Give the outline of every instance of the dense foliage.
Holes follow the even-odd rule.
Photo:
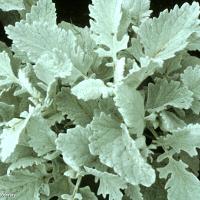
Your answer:
[[[66,22],[57,23],[55,5],[49,0],[0,0],[0,8],[4,11],[18,10],[17,18],[8,19],[14,23],[5,27],[6,34],[12,41],[12,46],[8,47],[1,41],[0,46],[0,185],[1,199],[8,200],[12,194],[18,200],[46,200],[50,199],[85,200],[94,200],[104,198],[111,200],[200,200],[199,163],[198,149],[200,147],[200,58],[190,55],[189,51],[200,50],[200,22],[198,18],[200,11],[199,3],[195,2],[190,5],[186,3],[169,11],[165,10],[161,12],[158,18],[151,18],[150,0],[93,0],[89,7],[91,20],[90,27],[81,28]],[[91,185],[91,176],[96,177]],[[98,187],[97,192],[93,187],[96,183]],[[88,183],[83,185],[83,180]]]

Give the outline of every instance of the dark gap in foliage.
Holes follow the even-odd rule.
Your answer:
[[[198,172],[199,176],[197,177],[200,181],[200,169]]]
[[[71,182],[75,185],[76,185],[77,179],[71,179]]]
[[[66,133],[66,130],[69,128],[74,128],[75,126],[71,120],[67,118],[66,114],[64,117],[64,118],[65,119],[60,122],[56,122],[51,128],[54,132],[58,134],[61,133]]]
[[[90,175],[85,176],[83,177],[81,182],[80,187],[84,187],[89,186],[92,192],[95,192],[93,193],[97,194],[97,191],[99,186],[99,182],[95,183],[95,179],[94,176]],[[99,195],[98,198],[98,200],[106,200],[110,199],[108,197],[104,198],[103,199],[102,195]]]
[[[91,188],[94,190],[92,191],[96,193],[98,188],[98,183],[95,183],[94,176],[90,175],[85,176],[83,177],[81,182],[80,187],[91,186]]]
[[[13,43],[12,42],[10,39],[8,39],[4,29],[3,23],[2,25],[1,20],[0,18],[0,37],[1,41],[5,43],[9,46]]]
[[[63,158],[62,154],[60,154],[59,157],[62,158]]]
[[[82,188],[88,186],[90,187],[91,191],[95,193],[96,195],[97,193],[97,191],[99,186],[99,182],[95,183],[95,177],[91,175],[86,175],[88,176],[84,176],[81,181],[81,183],[79,188]],[[107,200],[110,198],[105,197],[107,198],[103,198],[100,194],[98,197],[98,200]],[[71,179],[72,183],[75,185],[77,180],[78,179]]]
[[[68,1],[54,0],[52,1],[56,4],[57,14],[57,22],[65,21],[70,22],[78,26],[82,26],[83,27],[87,25],[89,25],[89,12],[88,5],[91,4],[91,0],[74,0]]]
[[[49,183],[53,183],[55,180],[52,176],[49,180]]]
[[[51,200],[58,200],[58,198],[59,197],[55,196],[50,199]]]
[[[162,153],[166,153],[165,152],[162,147],[157,147],[156,151],[155,149],[154,151],[155,155],[157,152],[160,156]]]
[[[200,58],[200,51],[189,51],[189,53],[191,56],[195,56]]]
[[[18,12],[16,11],[10,11],[4,12],[0,10],[0,35],[1,41],[5,43],[9,46],[12,44],[12,40],[10,40],[7,36],[5,32],[4,27],[10,24],[14,25],[15,21],[16,21],[20,20],[20,16]]]
[[[153,83],[153,79],[151,77],[147,77],[138,87],[137,89],[140,90],[144,88],[146,85],[147,87],[149,83]]]
[[[151,0],[151,4],[150,9],[153,10],[152,16],[157,17],[158,17],[160,12],[166,9],[173,9],[176,4],[180,6],[179,7],[186,2],[190,3],[188,4],[193,4],[191,3],[195,1],[191,0],[167,0],[163,1],[159,0]]]
[[[144,130],[144,134],[146,137],[146,142],[147,146],[151,144],[152,144],[152,133],[147,129]]]
[[[53,169],[49,169],[47,170],[47,173],[51,174],[53,172]],[[51,180],[54,180],[54,178],[50,178],[49,182],[51,182]],[[53,182],[53,181],[52,182]]]
[[[147,146],[153,143],[151,142],[156,139],[155,138],[149,129],[146,128],[144,131],[144,134],[146,138],[146,144]],[[165,152],[164,151],[162,147],[156,147],[158,148],[154,150],[155,155],[157,153],[161,154]],[[156,128],[158,129],[155,129],[156,133],[157,133],[161,132],[160,128]]]

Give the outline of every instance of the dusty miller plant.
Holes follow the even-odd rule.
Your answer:
[[[0,43],[0,182],[1,199],[10,199],[5,195],[14,194],[16,200],[45,200],[49,199],[86,200],[94,200],[102,198],[114,200],[200,200],[199,164],[198,149],[200,145],[200,60],[188,52],[200,49],[199,3],[194,2],[190,5],[186,3],[169,11],[165,10],[156,18],[151,18],[150,0],[93,0],[89,6],[90,16],[90,27],[81,28],[66,22],[57,23],[55,5],[49,0],[30,1],[32,0],[0,0],[0,8],[5,11],[17,10],[19,14],[17,19],[10,19],[13,23],[5,27],[6,34],[12,41],[12,47],[7,47],[4,43]],[[83,184],[91,175],[96,178],[94,183]],[[96,182],[98,186],[97,192],[92,187]]]

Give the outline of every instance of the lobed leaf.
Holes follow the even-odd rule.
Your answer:
[[[65,134],[59,134],[59,136],[56,141],[57,149],[61,151],[63,156],[64,161],[71,167],[75,170],[79,172],[79,168],[83,166],[88,164],[94,160],[94,156],[91,155],[89,149],[89,139],[88,139],[92,133],[91,134],[91,130],[88,127],[84,128],[80,126],[76,126],[76,127],[72,129],[68,129],[67,133]]]
[[[199,17],[199,10],[200,10],[198,2],[193,2],[191,6],[187,3],[183,4],[180,8],[176,5],[172,11],[165,10],[161,12],[158,18],[150,18],[145,21],[139,28],[138,33],[145,50],[145,55],[150,56],[148,57],[158,58],[162,60],[165,60],[175,56],[175,53],[181,51],[186,47],[188,43],[187,39],[196,31],[199,24],[198,15]]]
[[[98,189],[98,193],[96,194],[101,195],[101,193],[103,197],[106,198],[106,195],[109,195],[109,200],[121,200],[123,195],[120,189],[124,189],[127,187],[125,181],[124,183],[123,179],[116,175],[110,173],[98,171],[98,170],[86,167],[85,168],[87,173],[94,175],[94,176],[100,180],[99,188]]]
[[[121,84],[116,87],[115,95],[116,95],[114,99],[116,106],[117,106],[119,111],[123,117],[125,122],[126,123],[128,127],[133,128],[136,133],[138,134],[142,134],[145,126],[144,117],[144,100],[140,93],[140,92],[135,89],[133,89],[127,85],[125,84]]]
[[[193,100],[192,95],[194,94],[185,87],[181,86],[181,82],[171,80],[169,83],[166,79],[158,79],[155,84],[149,83],[148,88],[148,96],[146,106],[149,112],[158,112],[164,110],[169,106],[182,109],[189,109],[191,106]]]
[[[170,158],[168,163],[165,167],[161,168],[158,169],[160,173],[160,178],[165,178],[165,179],[171,174],[170,178],[167,181],[166,186],[165,184],[165,189],[167,189],[168,193],[167,198],[168,196],[168,200],[182,199],[183,200],[193,199],[196,200],[200,198],[200,183],[198,179],[191,173],[186,170],[188,166],[184,163],[181,161],[177,161],[171,158]]]
[[[150,186],[155,180],[155,172],[151,167],[144,159],[140,153],[138,149],[134,140],[130,137],[127,129],[122,124],[122,129],[119,124],[113,119],[109,116],[101,112],[100,116],[95,116],[91,124],[91,127],[94,132],[93,135],[89,138],[90,142],[89,146],[91,153],[95,155],[99,155],[100,161],[108,166],[113,168],[116,173],[117,173],[124,179],[128,182],[134,185],[141,184],[146,186]]]

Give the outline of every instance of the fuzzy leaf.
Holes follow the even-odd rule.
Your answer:
[[[168,75],[170,75],[176,72],[181,69],[182,66],[181,63],[182,60],[184,55],[182,53],[178,53],[180,54],[177,54],[177,56],[169,59],[165,61],[162,70],[161,68],[161,72],[163,69],[163,73],[164,72]]]
[[[96,102],[92,101],[89,101],[85,102],[81,100],[78,101],[76,97],[73,95],[69,93],[71,92],[67,89],[63,88],[60,93],[57,94],[56,98],[56,102],[59,112],[60,110],[63,114],[63,115],[67,114],[69,119],[70,119],[77,125],[85,126],[92,121],[93,115],[94,110],[97,106]]]
[[[35,21],[31,24],[21,22],[17,22],[14,27],[10,25],[5,28],[6,32],[7,33],[9,38],[13,40],[13,44],[21,51],[26,53],[31,61],[36,62],[39,57],[45,53],[49,53],[50,52],[54,49],[59,49],[65,51],[67,48],[68,40],[71,36],[69,31],[68,33],[62,29],[58,28],[55,26],[50,26],[46,23],[40,22],[35,22]]]
[[[121,19],[122,14],[121,10],[122,4],[122,0],[110,0],[109,2],[105,0],[100,1],[96,0],[92,0],[92,4],[94,4],[89,6],[90,13],[90,17],[94,19],[90,21],[91,31],[95,32],[92,36],[96,43],[100,45],[105,45],[110,50],[106,50],[102,48],[101,48],[97,50],[100,56],[105,57],[111,57],[116,58],[116,53],[123,49],[127,48],[128,38],[127,34],[123,36],[124,37],[119,40],[118,39],[118,31]]]
[[[179,118],[173,113],[169,111],[162,111],[160,114],[161,124],[160,126],[163,131],[170,131],[175,130],[175,129],[184,127],[186,125],[183,120],[182,120]]]
[[[24,145],[22,144],[18,144],[15,148],[14,152],[7,158],[5,162],[8,163],[14,163],[18,161],[20,159],[26,157],[35,157],[36,155],[32,148]]]
[[[83,200],[98,200],[95,194],[91,191],[90,187],[86,186],[87,187],[80,188],[80,193],[82,197]]]
[[[65,78],[71,75],[72,71],[73,65],[66,53],[63,53],[63,52],[56,49],[53,49],[52,52],[45,53],[38,59],[36,64],[34,68],[36,75],[40,80],[44,82],[48,85],[52,83],[56,78]],[[48,70],[48,74],[46,73]]]
[[[5,28],[7,34],[9,38],[13,40],[14,50],[18,54],[22,54],[22,59],[24,58],[23,54],[26,54],[29,59],[36,64],[35,68],[38,78],[45,81],[47,84],[56,77],[62,78],[66,78],[66,82],[72,83],[76,81],[80,76],[85,76],[91,66],[92,62],[89,56],[85,54],[84,50],[78,45],[74,34],[71,30],[66,31],[54,25],[49,26],[49,24],[45,22],[41,21],[35,21],[31,24],[25,23],[22,21],[16,23],[14,27],[10,25]],[[47,69],[51,73],[44,73]],[[44,76],[44,74],[49,76]]]
[[[144,45],[145,53],[148,57],[159,58],[165,60],[169,58],[174,57],[176,52],[178,52],[182,50],[186,47],[188,43],[187,39],[188,39],[190,35],[196,31],[199,24],[198,15],[199,17],[199,5],[197,2],[193,2],[191,6],[187,3],[183,4],[180,9],[177,5],[169,13],[167,9],[160,13],[159,18],[150,18],[145,21],[139,28],[138,33],[141,39],[142,44]]]
[[[15,172],[14,175],[6,176],[8,175],[2,176],[0,178],[0,188],[2,192],[9,194],[14,194],[14,199],[19,200],[28,200],[26,199],[35,200],[40,200],[40,189],[43,183],[43,178],[44,174],[39,173],[41,172],[33,173],[32,173],[26,170],[23,171]]]
[[[23,0],[5,0],[7,1],[3,0],[0,0],[0,9],[4,11],[18,10],[22,10],[25,9],[24,5]]]
[[[19,144],[20,136],[23,131],[25,127],[24,126],[24,121],[22,120],[18,120],[17,122],[15,118],[16,123],[17,124],[13,126],[15,127],[4,128],[2,134],[0,136],[0,152],[1,160],[4,161],[14,152],[17,145]]]
[[[200,100],[200,66],[196,65],[198,66],[193,67],[189,67],[185,69],[183,74],[181,74],[181,79],[184,85],[188,87],[188,89],[192,91],[193,92],[193,96],[197,99]]]
[[[172,130],[172,135],[167,135],[164,139],[164,145],[169,146],[170,146],[178,153],[180,153],[181,150],[186,151],[191,157],[197,155],[197,151],[196,148],[200,148],[200,124],[190,124],[186,126],[185,127],[176,129],[177,130]]]
[[[3,102],[0,102],[0,121],[3,122],[10,120],[14,117],[15,108],[14,105],[10,105]]]
[[[18,144],[23,143],[25,139],[27,138],[23,135],[31,116],[34,109],[31,108],[29,113],[26,113],[26,118],[22,119],[17,118],[13,118],[12,120],[8,122],[6,126],[3,130],[2,134],[0,136],[0,156],[2,161],[4,162],[15,150]]]
[[[35,21],[38,22],[48,23],[50,25],[56,25],[56,13],[55,4],[51,2],[53,1],[51,0],[38,0],[36,5],[33,5],[31,8],[31,12],[26,15],[26,19],[25,22],[31,24]]]
[[[17,160],[17,161],[13,163],[8,167],[7,172],[8,175],[13,171],[17,169],[29,167],[30,166],[42,164],[44,161],[45,163],[45,160],[41,158],[33,157],[24,157]]]
[[[27,92],[34,98],[38,100],[42,99],[41,98],[41,94],[33,85],[31,81],[31,69],[30,71],[29,66],[26,67],[22,69],[19,69],[18,73],[19,83],[21,87],[22,87],[20,91],[17,91],[19,93],[23,93],[23,91]],[[16,94],[16,93],[15,91],[15,96]]]
[[[92,134],[90,129],[88,128],[84,128],[80,126],[76,126],[76,127],[72,129],[68,129],[67,134],[59,134],[59,135],[56,141],[57,149],[61,151],[63,156],[64,161],[71,167],[75,170],[79,172],[79,167],[86,165],[91,162],[94,158],[90,153],[88,145],[89,143],[88,137]]]
[[[110,92],[111,94],[112,89],[107,87],[102,80],[98,79],[87,79],[82,81],[78,84],[74,86],[71,90],[72,94],[76,96],[77,96],[78,99],[81,99],[85,101],[98,99],[99,98],[102,96],[103,98],[107,98],[109,95]]]
[[[163,110],[167,108],[167,106],[171,106],[177,108],[183,108],[187,109],[191,107],[193,99],[192,96],[193,93],[186,88],[182,86],[181,86],[180,82],[171,80],[169,83],[166,79],[160,79],[154,84],[150,83],[148,86],[148,97],[146,105],[146,108],[151,112],[158,112]]]
[[[140,93],[135,89],[133,87],[133,89],[127,85],[123,84],[116,86],[116,90],[115,92],[116,96],[114,99],[114,100],[119,111],[123,117],[125,122],[127,125],[129,127],[134,129],[136,133],[141,134],[143,133],[145,123],[144,122],[144,100]]]
[[[4,51],[0,53],[0,87],[12,84],[13,83],[18,83],[17,77],[15,75],[12,69],[11,62],[10,64],[10,59],[8,55],[5,51]]]
[[[92,136],[89,139],[91,143],[89,145],[91,153],[95,155],[99,155],[100,161],[108,166],[113,168],[115,172],[119,174],[122,177],[128,182],[134,185],[141,184],[146,186],[150,186],[155,180],[155,172],[151,167],[144,159],[141,155],[137,147],[135,142],[129,135],[127,130],[123,125],[121,129],[119,123],[113,119],[109,116],[101,112],[100,116],[95,116],[91,124],[91,127],[94,132]]]
[[[192,103],[191,109],[195,114],[199,115],[200,111],[200,100],[194,99],[194,101]]]
[[[124,17],[126,16],[126,18],[130,20],[130,21],[133,25],[137,26],[147,18],[151,13],[150,9],[149,11],[150,5],[150,0],[127,0],[123,2],[122,6]],[[123,20],[123,17],[122,18]]]
[[[29,144],[39,156],[45,155],[45,154],[50,152],[56,150],[55,139],[56,141],[56,135],[49,127],[47,121],[40,116],[32,116],[27,127],[27,132],[30,138]],[[36,128],[37,126],[37,130]]]
[[[191,35],[191,37],[189,39],[189,43],[187,47],[187,49],[191,51],[195,51],[200,49],[200,31],[197,32]]]
[[[126,196],[127,196],[132,200],[143,200],[143,196],[141,192],[140,191],[140,186],[135,185],[132,185],[128,186],[128,187],[125,191]]]
[[[127,187],[123,179],[116,175],[110,173],[98,171],[98,170],[86,167],[85,168],[87,173],[94,175],[94,176],[100,180],[100,184],[98,189],[98,193],[96,194],[101,195],[101,193],[103,197],[106,198],[106,195],[109,195],[109,200],[121,200],[123,195],[120,189],[124,189]]]
[[[184,163],[181,161],[177,161],[171,158],[168,163],[167,166],[158,169],[160,173],[160,178],[163,178],[167,179],[168,175],[171,174],[170,178],[167,181],[166,186],[165,184],[165,189],[167,189],[168,193],[167,198],[168,196],[168,200],[174,200],[178,199],[185,200],[191,199],[196,200],[200,199],[200,183],[198,179],[191,173],[186,170],[188,166]]]
[[[140,58],[141,66],[140,68],[136,63],[134,63],[132,68],[130,69],[128,74],[127,75],[124,79],[123,81],[128,85],[133,88],[138,88],[141,83],[149,76],[153,75],[156,70],[161,68],[162,64],[163,63],[160,63],[155,60],[154,60],[147,58],[142,58],[144,57]]]

